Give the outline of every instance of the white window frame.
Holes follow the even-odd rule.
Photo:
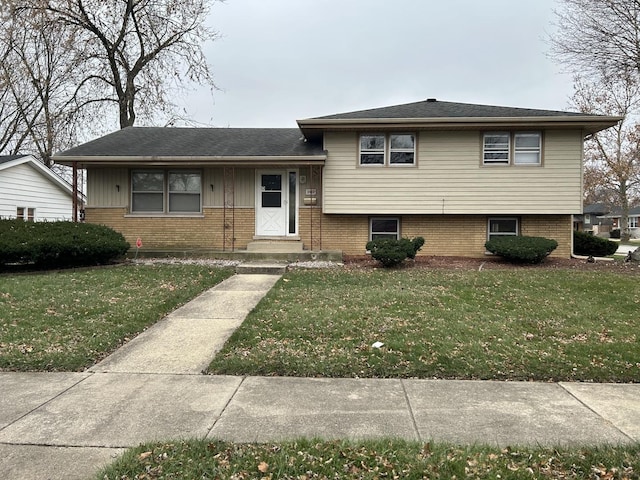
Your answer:
[[[32,207],[16,207],[16,218],[20,220],[34,222],[36,217],[36,209]]]
[[[518,236],[520,233],[520,222],[518,217],[489,217],[487,220],[487,234],[486,238],[489,242],[493,236]],[[491,226],[493,221],[515,221],[515,231],[511,232],[491,232]]]
[[[482,164],[485,166],[542,166],[542,155],[543,133],[540,131],[488,131],[483,133],[482,138]],[[526,137],[536,137],[538,140],[538,146],[518,146],[518,139]],[[500,137],[506,137],[507,142],[487,144],[488,137]],[[532,154],[537,154],[537,162],[532,162],[522,161],[525,155],[529,156]],[[486,158],[494,155],[506,156],[506,158]]]
[[[359,151],[358,162],[359,166],[364,167],[412,167],[416,166],[416,146],[418,138],[416,133],[408,132],[378,133],[380,132],[360,132],[358,139]],[[363,137],[382,137],[384,145],[382,149],[368,149],[362,147],[362,141]],[[393,138],[399,136],[411,136],[413,140],[413,148],[392,147],[392,142]],[[412,156],[412,163],[393,162],[391,158],[393,153],[410,153]],[[382,162],[376,163],[362,163],[363,155],[382,155]]]
[[[514,165],[541,165],[542,145],[542,134],[539,132],[515,132],[513,144],[514,146]],[[518,138],[538,138],[537,146],[518,146]],[[535,153],[537,160],[534,162],[522,161],[522,158],[525,158]],[[521,160],[519,162],[519,156]]]
[[[359,137],[359,165],[364,167],[379,166],[384,166],[386,162],[386,154],[387,140],[385,134],[377,133],[362,133]],[[364,137],[382,137],[383,141],[383,149],[363,148],[362,143]],[[381,156],[381,162],[373,163],[363,163],[362,159],[364,155],[372,155]]]
[[[629,216],[628,219],[628,228],[637,228],[638,226],[638,216]]]
[[[373,230],[373,223],[376,221],[395,221],[397,226],[395,232],[385,232],[381,231],[375,232],[379,235],[389,236],[389,238],[393,238],[390,236],[395,233],[395,238],[396,240],[400,239],[400,231],[401,227],[400,222],[400,217],[371,217],[369,220],[369,241],[374,239],[373,235],[375,234]]]
[[[388,161],[390,166],[414,166],[416,162],[415,160],[416,154],[416,135],[411,133],[391,133],[388,138],[389,150],[389,156]],[[412,137],[413,141],[413,145],[411,148],[401,147],[394,147],[393,144],[394,137],[399,137],[402,136],[408,136]],[[392,153],[410,153],[412,159],[411,163],[397,162],[392,161]]]
[[[500,131],[502,132],[493,131],[495,132],[484,132],[483,137],[483,165],[508,165],[510,162],[511,154],[510,156],[511,148],[511,136],[509,132]],[[487,144],[487,137],[506,137],[506,148],[504,142]],[[493,155],[506,155],[506,158],[486,158]]]

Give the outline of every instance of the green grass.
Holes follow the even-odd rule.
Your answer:
[[[570,479],[638,479],[640,472],[640,446],[584,448],[497,448],[482,446],[459,447],[441,444],[427,444],[397,440],[386,440],[351,443],[343,441],[326,442],[309,440],[275,444],[236,444],[213,441],[194,441],[144,445],[128,451],[123,457],[97,475],[96,480],[170,479],[252,479],[256,478],[301,479],[367,479],[390,478],[415,479],[449,479],[456,478],[499,479],[563,478]]]
[[[294,271],[282,278],[234,334],[210,365],[209,372],[216,374],[276,375],[296,376],[492,379],[557,381],[640,382],[640,359],[637,354],[640,325],[640,276],[600,271],[590,272],[555,269],[535,269],[459,271],[416,270]],[[379,350],[371,347],[376,340],[385,343]]]
[[[195,265],[130,265],[121,267],[63,271],[52,273],[14,274],[0,275],[0,370],[33,371],[80,371],[90,366],[177,307],[231,275],[233,271]]]

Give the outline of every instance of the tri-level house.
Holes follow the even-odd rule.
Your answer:
[[[494,235],[522,235],[551,237],[560,243],[552,255],[569,258],[572,248],[572,214],[582,213],[582,173],[583,139],[596,132],[614,125],[620,118],[567,112],[454,103],[429,99],[414,103],[299,120],[297,129],[217,128],[126,128],[56,155],[56,162],[87,170],[86,221],[105,224],[123,233],[132,244],[140,237],[147,249],[216,252],[243,251],[260,242],[292,242],[309,251],[340,251],[346,256],[363,255],[369,238],[422,236],[427,240],[421,255],[485,256],[484,243]]]

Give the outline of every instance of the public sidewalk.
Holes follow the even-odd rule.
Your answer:
[[[187,438],[213,438],[241,442],[263,442],[308,437],[363,439],[367,438],[396,437],[424,441],[447,441],[457,443],[485,443],[502,446],[520,444],[543,445],[622,444],[640,441],[640,385],[421,380],[326,379],[308,378],[209,376],[200,374],[219,347],[279,277],[264,275],[236,275],[174,312],[101,363],[83,373],[0,373],[0,479],[87,479],[129,447],[148,441]]]

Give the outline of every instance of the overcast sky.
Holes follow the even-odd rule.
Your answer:
[[[556,0],[228,0],[214,4],[209,24],[223,36],[205,48],[219,90],[212,95],[205,91],[195,91],[186,100],[186,109],[196,121],[219,127],[294,127],[295,120],[350,111],[412,102],[432,98],[447,101],[559,110],[566,110],[572,91],[571,77],[545,55],[549,48],[544,39],[553,29],[553,10],[561,7]]]

